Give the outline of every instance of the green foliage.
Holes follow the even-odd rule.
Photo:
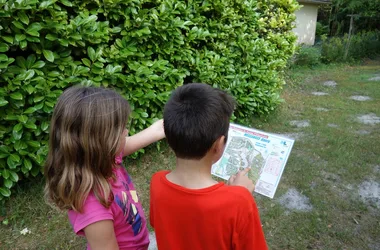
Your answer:
[[[269,113],[279,101],[278,92],[284,82],[279,73],[285,66],[294,49],[295,37],[291,31],[294,13],[298,6],[296,0],[248,0],[183,1],[165,0],[158,1],[140,0],[73,1],[63,0],[0,0],[0,79],[2,87],[0,91],[0,174],[0,198],[10,196],[12,186],[22,178],[39,175],[47,152],[47,144],[50,115],[58,97],[65,88],[77,84],[111,87],[118,90],[132,105],[131,133],[144,128],[161,115],[161,110],[171,91],[181,84],[191,82],[205,82],[225,89],[236,97],[238,104],[236,115],[239,122],[255,114]]]
[[[317,22],[316,25],[316,34],[315,34],[317,38],[319,38],[324,35],[328,35],[329,33],[329,26],[327,25],[322,24],[321,22]]]
[[[337,62],[343,62],[344,53],[345,49],[345,45],[347,40],[346,38],[336,37],[329,38],[323,37],[322,39],[321,54],[321,58],[322,62],[326,63]]]
[[[324,63],[339,62],[358,60],[365,58],[374,58],[380,54],[380,31],[373,31],[371,32],[365,32],[356,34],[351,36],[351,40],[349,43],[348,35],[344,35],[343,37],[333,37],[329,39],[325,37],[323,39],[321,50],[322,55],[321,59]],[[347,48],[348,50],[347,59],[344,59],[344,55]]]
[[[320,49],[316,47],[306,46],[301,46],[296,53],[295,57],[294,58],[294,65],[304,66],[311,67],[317,66],[320,62],[321,57],[321,53]]]
[[[353,14],[356,15],[354,19],[354,26],[357,32],[362,31],[371,31],[379,29],[380,17],[380,0],[333,0],[331,6],[330,18],[329,18],[331,25],[331,35],[341,35],[349,30],[350,23],[350,19],[349,15]]]

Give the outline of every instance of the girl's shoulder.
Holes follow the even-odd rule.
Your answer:
[[[127,172],[123,166],[124,165],[119,164],[121,165],[118,165],[114,167],[113,168],[113,172],[116,178],[116,179],[120,179],[121,177],[125,177],[127,174]]]
[[[117,165],[121,165],[122,163],[123,158],[123,154],[121,153],[115,157],[115,162]]]
[[[115,176],[115,180],[112,184],[114,187],[115,183],[117,187],[118,186],[117,183],[126,183],[129,185],[133,185],[132,182],[132,180],[130,176],[124,166],[120,164],[113,168],[113,172]]]

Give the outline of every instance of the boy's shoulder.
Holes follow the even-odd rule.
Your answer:
[[[167,174],[171,172],[167,170],[163,170],[158,172],[157,172],[153,174],[150,182],[151,190],[153,187],[156,191],[157,187],[160,190],[165,189],[167,185],[164,183],[166,183],[165,179]]]
[[[247,206],[252,206],[253,202],[254,204],[254,199],[252,194],[249,192],[247,188],[241,186],[237,186],[225,185],[223,187],[224,190],[220,190],[223,191],[223,195],[227,197],[233,201],[239,204]]]
[[[157,172],[153,174],[152,179],[152,183],[162,178],[166,178],[164,177],[169,173],[171,172],[167,170],[163,170],[158,172]]]
[[[252,194],[249,192],[247,188],[240,186],[232,186],[220,183],[218,187],[218,188],[213,189],[213,191],[209,193],[209,197],[213,197],[224,200],[230,200],[231,203],[235,203],[247,206],[251,206],[254,201]],[[168,181],[166,181],[166,175],[171,172],[167,170],[163,170],[153,174],[151,182],[151,186],[155,186],[159,185],[162,186],[158,183],[168,183]]]
[[[171,172],[168,170],[162,170],[160,171],[159,171],[153,174],[154,175],[152,176],[157,178],[159,176],[164,176],[169,173]]]

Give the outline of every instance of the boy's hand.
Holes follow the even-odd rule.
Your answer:
[[[228,181],[227,184],[229,185],[238,186],[242,186],[247,188],[251,193],[254,191],[255,187],[252,181],[252,180],[249,179],[247,175],[250,170],[250,168],[245,168],[237,173],[236,175],[232,175]]]

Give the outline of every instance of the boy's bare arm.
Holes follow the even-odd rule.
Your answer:
[[[145,147],[152,143],[164,138],[165,136],[163,124],[163,119],[161,119],[152,124],[151,126],[136,134],[132,136],[127,136],[126,138],[126,142],[124,147],[123,156],[126,156],[131,154],[135,152],[140,149]]]
[[[254,191],[255,187],[252,181],[252,180],[249,179],[247,175],[250,170],[250,168],[245,168],[237,173],[236,175],[232,175],[228,181],[228,185],[237,186],[241,186],[247,188],[251,193]]]

